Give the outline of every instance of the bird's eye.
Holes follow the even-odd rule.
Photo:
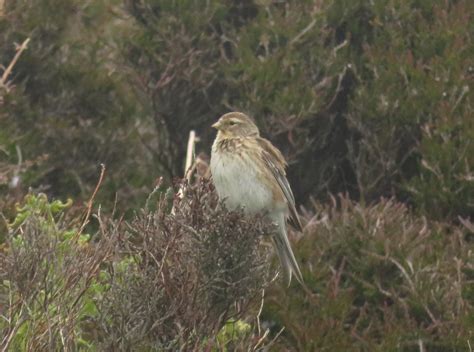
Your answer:
[[[230,120],[229,125],[232,126],[236,125],[236,122],[235,121],[231,121]]]

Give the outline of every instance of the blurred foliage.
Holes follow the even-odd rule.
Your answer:
[[[116,74],[117,67],[113,64],[113,46],[107,33],[113,29],[113,17],[105,2],[96,1],[85,4],[80,1],[66,1],[48,0],[39,2],[23,1],[5,1],[6,16],[0,18],[0,62],[7,64],[15,52],[14,44],[30,38],[30,43],[14,67],[11,77],[14,86],[3,94],[0,116],[0,143],[13,161],[17,163],[15,149],[20,150],[24,160],[34,160],[40,157],[43,162],[21,174],[21,183],[54,196],[88,196],[97,181],[99,163],[106,163],[109,172],[105,185],[109,190],[104,201],[105,205],[113,203],[115,191],[131,202],[137,194],[147,195],[140,187],[146,178],[150,182],[152,175],[147,174],[147,156],[142,150],[135,127],[139,106],[130,100],[131,95],[123,75]]]
[[[470,1],[379,0],[374,2],[341,0],[286,2],[274,1],[180,1],[134,0],[107,2],[99,0],[92,2],[43,0],[38,2],[6,1],[5,10],[8,14],[0,19],[1,36],[0,59],[8,63],[14,52],[13,44],[31,38],[29,47],[15,67],[12,77],[16,86],[3,97],[0,142],[14,164],[18,161],[15,150],[20,148],[26,161],[42,160],[35,167],[22,173],[22,183],[56,195],[84,196],[90,193],[97,176],[97,166],[102,161],[107,167],[105,205],[114,203],[114,192],[118,192],[120,208],[141,201],[157,175],[163,174],[169,178],[182,175],[186,143],[190,129],[197,130],[201,143],[200,149],[208,152],[214,135],[209,126],[220,114],[232,110],[244,110],[256,119],[264,134],[280,147],[290,162],[289,176],[299,202],[306,203],[308,193],[322,200],[330,193],[347,192],[355,199],[370,203],[382,196],[393,196],[412,205],[422,213],[438,219],[452,219],[473,214],[473,125],[472,90],[474,46],[472,42],[474,4]]]
[[[277,333],[282,326],[286,329],[277,342],[278,350],[317,351],[410,351],[414,350],[439,351],[467,351],[474,327],[472,316],[474,305],[474,258],[473,223],[468,223],[461,228],[427,220],[425,217],[414,217],[403,204],[390,200],[383,200],[374,206],[364,207],[351,201],[347,197],[341,196],[328,205],[314,204],[314,209],[305,215],[306,224],[304,234],[296,245],[306,283],[313,294],[309,295],[295,285],[289,290],[284,285],[271,287],[266,293],[266,303],[262,318]]]
[[[474,151],[473,138],[474,128],[471,84],[474,77],[473,66],[474,44],[472,40],[474,5],[471,1],[442,2],[399,1],[396,8],[373,6],[373,41],[363,45],[364,63],[357,72],[360,84],[355,90],[348,111],[348,121],[357,134],[357,143],[352,144],[350,158],[355,167],[360,193],[370,200],[379,194],[394,195],[413,204],[426,214],[439,219],[472,215],[474,191],[473,175]]]

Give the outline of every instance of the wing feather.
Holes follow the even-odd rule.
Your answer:
[[[289,210],[289,223],[298,230],[302,232],[302,226],[297,213],[295,205],[295,199],[292,191],[286,176],[285,170],[286,162],[281,152],[277,149],[267,140],[263,138],[258,138],[258,143],[262,149],[262,159],[277,182],[286,200]]]

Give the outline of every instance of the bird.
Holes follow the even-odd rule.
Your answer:
[[[302,226],[295,207],[295,199],[287,178],[285,170],[287,164],[281,152],[268,140],[260,136],[259,128],[250,117],[241,112],[230,112],[223,115],[211,126],[217,130],[217,134],[212,146],[210,165],[211,174],[218,196],[229,210],[234,210],[240,208],[247,214],[264,213],[269,220],[276,226],[271,238],[285,276],[290,286],[292,275],[304,286],[303,277],[294,254],[291,248],[287,233],[287,220],[297,231],[302,231]]]

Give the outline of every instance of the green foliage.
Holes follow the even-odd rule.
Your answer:
[[[142,200],[154,177],[162,173],[168,178],[181,175],[189,129],[196,129],[206,153],[214,136],[209,126],[221,113],[231,110],[245,110],[256,119],[264,134],[280,147],[290,162],[289,177],[298,200],[305,203],[308,194],[324,200],[328,193],[348,192],[355,199],[370,203],[382,196],[393,196],[412,205],[423,214],[439,219],[453,219],[473,213],[472,151],[472,59],[474,46],[471,39],[473,1],[372,1],[327,0],[317,4],[307,1],[286,3],[259,1],[185,1],[131,0],[121,9],[118,1],[108,5],[101,1],[81,5],[75,0],[61,1],[43,0],[35,3],[6,1],[7,16],[0,19],[2,42],[0,57],[6,63],[13,55],[13,44],[31,36],[30,45],[14,68],[16,87],[4,96],[0,144],[8,151],[9,161],[15,163],[15,149],[20,148],[26,160],[36,166],[20,173],[25,184],[50,189],[53,194],[86,195],[95,185],[98,163],[105,162],[108,172],[102,197],[111,205],[117,190],[123,202]]]
[[[98,165],[105,162],[109,173],[105,184],[110,190],[105,199],[110,203],[117,189],[131,200],[141,192],[139,188],[130,188],[136,179],[140,187],[145,180],[150,180],[142,168],[147,162],[146,155],[140,147],[134,127],[134,117],[139,107],[130,102],[131,94],[122,76],[104,58],[113,56],[113,51],[107,31],[102,32],[103,26],[112,31],[111,25],[100,21],[109,21],[114,18],[106,11],[99,16],[96,10],[104,11],[102,1],[84,5],[79,1],[64,1],[46,0],[41,2],[18,1],[6,1],[6,16],[0,17],[0,61],[6,65],[14,55],[14,43],[22,42],[29,36],[30,43],[14,67],[12,78],[15,85],[3,95],[3,103],[1,107],[1,129],[7,140],[0,136],[0,144],[12,145],[22,151],[24,160],[34,160],[41,157],[44,161],[35,168],[21,174],[22,183],[61,196],[88,196],[95,183]],[[143,159],[134,158],[138,154],[144,154]]]
[[[62,219],[63,211],[71,205],[71,199],[66,204],[59,201],[49,202],[44,194],[26,196],[23,206],[17,208],[17,215],[8,228],[7,240],[0,254],[0,299],[1,313],[3,318],[0,322],[1,340],[2,348],[20,351],[27,350],[69,350],[90,345],[82,339],[83,331],[80,323],[83,318],[96,314],[92,299],[92,293],[98,289],[95,277],[99,265],[107,254],[103,246],[92,247],[89,243],[89,236],[65,225]]]
[[[309,295],[298,287],[292,287],[289,293],[283,285],[274,288],[267,292],[266,304],[262,318],[274,327],[275,333],[282,327],[287,328],[277,343],[282,350],[378,351],[419,349],[420,344],[427,350],[457,351],[467,349],[474,325],[471,317],[474,305],[474,298],[469,287],[473,285],[473,254],[474,244],[469,237],[469,228],[463,229],[434,222],[412,216],[405,206],[392,200],[383,200],[374,206],[366,207],[353,203],[345,197],[341,197],[330,206],[316,205],[317,216],[308,216],[304,235],[296,245],[297,256],[301,262],[305,281],[313,294]]]
[[[219,332],[216,339],[220,348],[215,351],[224,351],[235,350],[235,345],[238,341],[243,339],[250,334],[252,329],[251,325],[241,320],[231,320],[226,322]]]
[[[460,1],[450,5],[444,2],[395,1],[396,7],[373,7],[373,33],[371,42],[364,45],[363,52],[364,62],[359,72],[360,83],[355,90],[348,112],[350,127],[357,131],[357,142],[351,144],[350,157],[354,167],[361,195],[369,200],[380,194],[395,195],[414,204],[425,214],[439,219],[471,215],[474,209],[471,200],[474,196],[471,167],[474,153],[472,142],[474,127],[472,120],[473,109],[470,103],[473,91],[469,87],[472,76],[472,63],[470,59],[474,53],[474,46],[469,33],[474,29],[471,15],[474,9],[472,1]]]
[[[54,214],[56,215],[72,205],[72,201],[70,198],[65,204],[59,200],[48,202],[47,196],[44,194],[38,194],[37,196],[33,195],[27,195],[24,200],[25,204],[17,207],[17,215],[11,224],[9,224],[11,230],[17,230],[26,220],[32,216],[38,216],[41,221],[41,224],[47,227],[55,224]]]

